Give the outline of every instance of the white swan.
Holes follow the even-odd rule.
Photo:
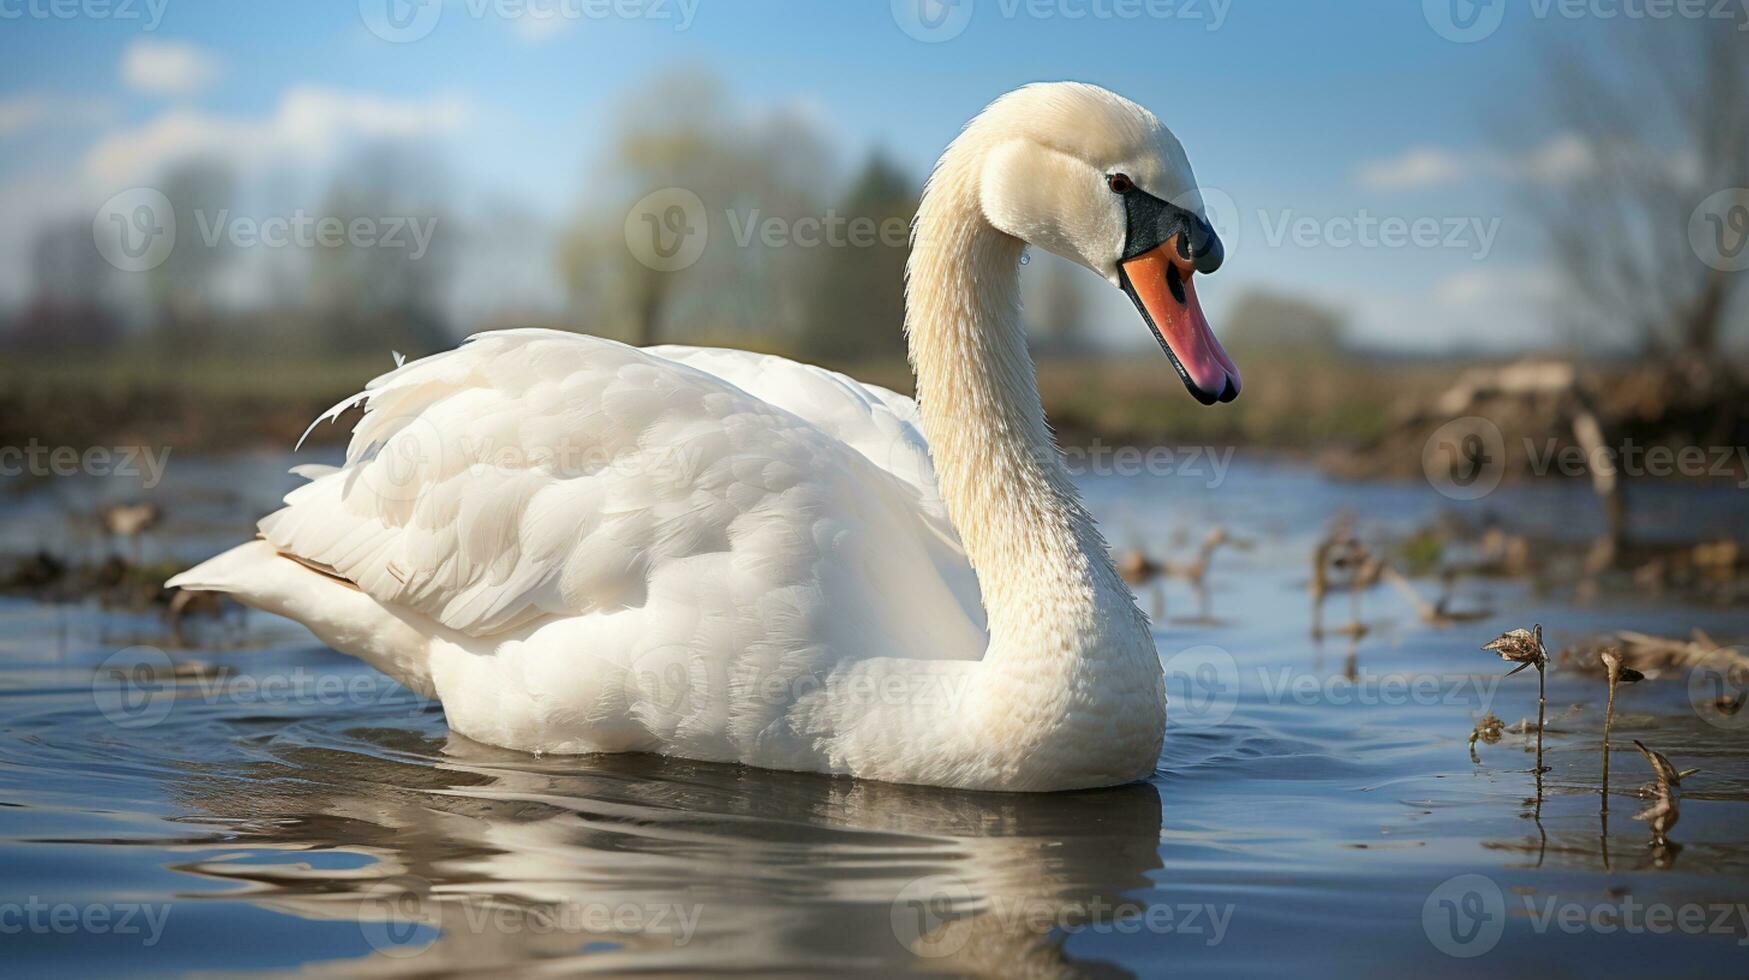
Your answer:
[[[491,332],[383,375],[323,417],[365,405],[342,467],[299,467],[310,480],[260,523],[261,536],[171,579],[170,586],[231,592],[244,602],[303,622],[322,640],[441,700],[451,729],[473,739],[517,750],[560,753],[644,751],[696,759],[974,789],[1053,790],[1126,783],[1152,773],[1166,724],[1162,671],[1148,627],[1060,462],[1042,410],[1019,316],[1018,263],[1028,242],[1086,265],[1129,292],[1192,392],[1204,403],[1236,397],[1240,377],[1211,334],[1189,280],[1220,265],[1221,247],[1201,210],[1191,169],[1177,140],[1149,111],[1093,85],[1031,84],[996,101],[968,125],[941,158],[921,198],[908,274],[906,325],[919,403],[816,367],[735,351],[666,347],[641,350],[593,337],[539,330]]]

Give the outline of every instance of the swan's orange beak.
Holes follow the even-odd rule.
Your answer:
[[[1196,270],[1195,260],[1188,255],[1190,249],[1180,249],[1180,232],[1153,248],[1119,263],[1120,280],[1193,396],[1204,405],[1233,401],[1241,390],[1240,372],[1218,342],[1198,301],[1192,280]]]

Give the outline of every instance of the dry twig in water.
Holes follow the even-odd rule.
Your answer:
[[[1679,821],[1679,791],[1682,779],[1699,771],[1694,768],[1678,771],[1664,754],[1650,749],[1638,740],[1633,740],[1636,746],[1652,767],[1655,781],[1642,790],[1642,794],[1648,793],[1654,798],[1651,805],[1634,815],[1633,819],[1647,822],[1652,834],[1652,845],[1661,846],[1668,842],[1668,833]]]
[[[1536,764],[1539,777],[1543,770],[1543,732],[1546,720],[1546,667],[1548,659],[1540,624],[1536,624],[1532,630],[1516,629],[1503,634],[1481,648],[1498,653],[1503,660],[1519,664],[1507,676],[1514,674],[1533,666],[1537,669],[1539,677],[1539,709],[1537,727],[1537,757]]]
[[[1479,764],[1480,759],[1475,747],[1479,741],[1490,745],[1497,744],[1503,736],[1505,727],[1503,721],[1490,711],[1475,726],[1468,741],[1472,762]]]
[[[1645,675],[1639,671],[1624,665],[1620,651],[1613,647],[1601,652],[1600,658],[1607,671],[1608,695],[1603,740],[1603,750],[1601,804],[1602,810],[1608,812],[1609,769],[1611,748],[1610,741],[1617,685],[1622,682],[1633,683],[1643,680]]]

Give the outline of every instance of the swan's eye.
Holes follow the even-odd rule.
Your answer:
[[[1108,185],[1111,191],[1115,193],[1122,194],[1129,192],[1134,186],[1132,181],[1127,175],[1119,173],[1108,176]]]

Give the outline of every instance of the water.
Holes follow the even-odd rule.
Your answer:
[[[1749,711],[1727,720],[1693,703],[1685,675],[1655,679],[1620,693],[1609,814],[1598,812],[1602,683],[1570,669],[1549,675],[1550,733],[1540,796],[1523,735],[1467,750],[1472,724],[1489,708],[1509,723],[1536,715],[1534,672],[1511,677],[1477,646],[1505,628],[1542,621],[1556,644],[1609,628],[1741,635],[1740,613],[1610,592],[1587,601],[1510,582],[1465,583],[1462,598],[1497,615],[1443,631],[1424,627],[1386,591],[1365,597],[1366,638],[1310,640],[1305,557],[1331,514],[1346,509],[1366,527],[1405,531],[1436,515],[1443,501],[1422,485],[1342,485],[1295,467],[1240,460],[1215,488],[1210,474],[1083,481],[1115,544],[1162,544],[1221,522],[1252,545],[1217,555],[1205,599],[1169,584],[1156,636],[1172,678],[1171,724],[1157,773],[1147,783],[1098,792],[1025,797],[930,790],[639,757],[535,758],[448,735],[440,708],[314,642],[299,626],[258,614],[198,626],[179,647],[156,614],[0,599],[0,932],[10,973],[501,973],[508,970],[1047,976],[1349,974],[1725,975],[1749,961]],[[177,461],[155,493],[172,516],[145,544],[145,558],[198,558],[238,538],[291,482],[278,455]],[[13,487],[0,504],[0,548],[94,555],[106,549],[82,517],[102,499],[138,493],[113,481]],[[1652,850],[1634,791],[1650,774],[1628,740],[1639,737],[1691,767],[1673,848]],[[1635,501],[1660,534],[1727,528],[1742,515],[1736,494],[1660,486]],[[1595,509],[1582,486],[1544,485],[1490,497],[1490,505],[1583,536]],[[1348,597],[1332,598],[1330,622],[1348,618]]]

